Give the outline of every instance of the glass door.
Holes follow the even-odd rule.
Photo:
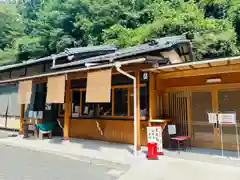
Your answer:
[[[214,103],[214,93],[210,91],[199,91],[195,92],[191,92],[190,96],[191,106],[192,131],[192,142],[194,146],[212,148],[220,148],[219,143],[219,132],[220,132],[217,124],[209,124],[208,117],[208,113],[211,112],[215,112],[216,110]]]
[[[240,121],[239,122],[240,116],[240,89],[234,89],[232,90],[220,90],[218,93],[219,108],[219,112],[222,113],[236,112],[237,118],[238,127],[239,129],[239,125]],[[235,150],[236,150],[236,130],[234,125],[223,125],[223,143],[224,149]]]

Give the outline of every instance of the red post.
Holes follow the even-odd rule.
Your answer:
[[[157,143],[153,142],[149,142],[151,143],[148,143],[148,153],[147,157],[150,161],[150,159],[153,160],[157,160],[158,158],[157,147]]]

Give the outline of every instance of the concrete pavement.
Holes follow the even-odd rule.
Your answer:
[[[0,168],[0,179],[3,180],[70,180],[80,180],[78,179],[87,180],[115,180],[128,170],[128,166],[116,167],[111,168],[103,166],[98,165],[90,164],[86,162],[78,161],[64,157],[47,153],[42,153],[38,151],[34,151],[27,149],[0,144],[0,161],[1,159]]]
[[[51,140],[37,140],[29,139],[27,140],[16,137],[10,137],[6,136],[1,138],[0,134],[0,143],[18,147],[23,147],[25,148],[43,152],[47,152],[73,160],[79,161],[97,166],[101,166],[110,168],[112,174],[118,174],[118,180],[144,180],[148,179],[155,180],[170,180],[174,179],[183,180],[215,180],[216,178],[219,180],[239,180],[240,176],[240,160],[221,159],[207,155],[200,155],[195,153],[183,152],[179,154],[176,152],[171,152],[165,151],[166,155],[162,156],[156,161],[152,161],[146,160],[144,153],[140,153],[138,157],[134,158],[131,151],[131,146],[127,145],[87,140],[73,140],[68,143],[60,143],[59,138],[54,138]]]

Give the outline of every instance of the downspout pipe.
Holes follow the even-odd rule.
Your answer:
[[[133,85],[134,101],[134,156],[137,156],[137,86],[136,77],[135,77],[128,73],[122,70],[121,67],[122,64],[120,63],[115,63],[116,70],[120,73],[129,78],[133,80]]]

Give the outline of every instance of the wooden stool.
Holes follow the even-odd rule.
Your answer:
[[[46,134],[50,140],[52,137],[52,131],[43,131],[39,130],[39,137],[42,141],[44,135]]]

